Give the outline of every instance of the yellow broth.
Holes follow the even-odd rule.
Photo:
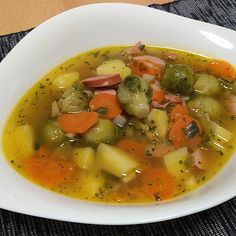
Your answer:
[[[59,99],[63,92],[55,88],[53,84],[53,80],[64,73],[78,71],[80,74],[80,81],[96,74],[96,68],[104,61],[110,59],[120,59],[127,63],[129,58],[121,53],[127,48],[127,46],[106,47],[94,50],[83,53],[68,60],[55,68],[38,81],[35,84],[20,100],[10,115],[5,127],[3,135],[3,147],[6,158],[9,163],[16,171],[29,180],[48,189],[67,196],[79,199],[100,202],[125,203],[149,203],[162,200],[156,197],[150,197],[142,195],[137,196],[131,191],[128,197],[117,199],[112,198],[111,195],[118,190],[123,183],[118,179],[105,171],[97,172],[96,168],[92,169],[93,174],[90,173],[77,167],[70,179],[64,183],[53,186],[48,186],[43,183],[36,180],[25,170],[25,162],[26,158],[20,155],[20,150],[15,149],[15,144],[12,136],[16,128],[21,125],[28,124],[32,127],[36,135],[40,132],[41,126],[51,117],[51,105],[53,101]],[[180,180],[175,180],[177,192],[174,196],[178,196],[193,190],[209,180],[220,170],[229,159],[235,150],[235,137],[228,146],[227,150],[223,153],[215,150],[209,146],[206,149],[206,154],[203,165],[206,167],[206,171],[196,170],[186,170],[187,175]],[[176,53],[176,60],[172,61],[168,61],[168,63],[179,64],[185,64],[191,67],[195,73],[202,73],[207,72],[207,65],[211,59],[206,57],[188,52],[166,48],[161,48],[153,46],[145,46],[145,53],[157,56],[166,59],[169,53]],[[230,130],[233,134],[236,133],[236,128],[234,118],[229,114],[223,109],[219,120],[225,129]],[[143,160],[137,159],[143,165],[152,167],[165,168],[163,158],[152,158]],[[101,177],[101,181],[105,181],[103,189],[101,189],[95,194],[91,194],[90,185],[88,182]],[[132,179],[128,184],[131,190],[138,188],[140,183]],[[224,108],[225,100],[220,96],[220,102]],[[70,162],[74,162],[70,157],[66,157]],[[139,139],[145,142],[147,141],[141,138]]]

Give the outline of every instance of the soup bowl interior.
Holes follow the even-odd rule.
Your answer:
[[[176,48],[227,60],[236,66],[236,32],[224,28],[188,19],[142,6],[126,4],[95,4],[73,9],[63,13],[45,22],[30,33],[13,49],[0,65],[0,74],[1,80],[0,93],[1,109],[0,126],[1,134],[8,116],[16,103],[27,90],[38,80],[51,69],[71,57],[87,50],[104,46],[133,44],[139,40],[148,45],[158,45],[164,47]],[[197,212],[219,204],[235,196],[236,192],[235,180],[236,176],[236,155],[234,155],[222,170],[211,180],[207,184],[192,192],[170,201],[151,205],[115,205],[99,204],[77,200],[53,193],[34,184],[25,179],[15,172],[5,160],[3,152],[1,152],[0,165],[0,207],[5,209],[37,216],[61,220],[85,223],[104,224],[133,224],[166,220]]]

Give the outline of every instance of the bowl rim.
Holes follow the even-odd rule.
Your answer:
[[[181,217],[202,211],[210,208],[220,204],[232,198],[236,195],[236,191],[231,191],[227,196],[223,198],[217,199],[216,198],[209,203],[203,203],[200,207],[191,209],[187,211],[181,211],[176,213],[176,215],[172,215],[160,218],[161,219],[151,218],[147,218],[145,219],[141,217],[139,220],[135,219],[135,220],[130,219],[129,221],[125,221],[121,218],[119,222],[111,220],[107,223],[103,221],[105,220],[101,218],[97,218],[97,220],[91,219],[93,220],[89,221],[85,218],[81,217],[79,221],[76,219],[73,221],[73,219],[69,217],[61,217],[58,215],[51,214],[47,214],[42,212],[38,213],[33,211],[30,209],[16,209],[10,206],[5,206],[0,202],[1,208],[12,211],[25,214],[57,220],[61,220],[70,222],[76,222],[94,224],[122,225],[129,224],[151,223],[154,222],[168,220],[175,218]],[[0,65],[0,72],[1,70],[1,66],[8,62],[8,58],[12,57],[17,49],[20,48],[38,32],[40,32],[45,25],[50,24],[57,20],[59,17],[63,17],[73,12],[80,11],[80,9],[93,9],[113,6],[122,7],[134,7],[142,9],[146,11],[155,12],[161,15],[165,15],[180,19],[185,19],[183,20],[190,23],[195,22],[199,25],[205,26],[205,25],[213,27],[222,30],[235,33],[234,31],[220,26],[214,25],[204,22],[202,22],[173,14],[149,7],[143,6],[137,4],[117,3],[97,3],[95,4],[90,4],[78,7],[76,7],[61,13],[51,18],[44,22],[34,29],[23,38],[9,53],[2,61]],[[102,204],[99,204],[99,208],[101,207],[110,208],[110,205],[106,206]],[[112,208],[123,208],[123,204],[122,206],[113,205]],[[95,205],[89,202],[83,204],[88,205]],[[128,206],[129,209],[133,208],[133,206]],[[212,182],[210,180],[208,183]],[[139,209],[143,208],[141,206]]]

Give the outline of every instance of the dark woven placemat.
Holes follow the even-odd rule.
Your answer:
[[[110,226],[92,225],[69,223],[29,216],[4,210],[0,210],[0,236],[46,236],[50,235],[57,236],[66,236],[71,235],[82,236],[87,235],[91,236],[96,235],[127,235],[131,236],[156,235],[168,235],[173,236],[178,235],[182,236],[187,235],[195,236],[204,235],[224,236],[229,235],[231,236],[236,235],[236,198],[209,210],[189,216],[164,222],[129,226]],[[236,0],[179,0],[178,2],[163,6],[158,6],[152,5],[152,7],[176,14],[203,21],[220,25],[231,29],[236,30]],[[0,37],[0,62],[18,41],[26,35],[30,31],[26,31]]]

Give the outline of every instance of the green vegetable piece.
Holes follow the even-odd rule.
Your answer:
[[[144,80],[136,76],[127,76],[120,84],[118,88],[117,95],[122,107],[123,107],[128,114],[133,115],[137,118],[141,119],[147,117],[150,111],[150,104],[152,95],[152,91],[147,81]]]
[[[217,100],[211,97],[205,96],[199,96],[192,99],[187,102],[188,109],[189,108],[196,116],[201,117],[205,114],[208,114],[211,119],[217,119],[221,114],[221,106]]]
[[[143,123],[141,120],[134,117],[130,118],[127,123],[124,127],[123,130],[123,136],[124,136],[136,139],[140,141],[145,141],[147,136],[148,136],[150,132],[147,124]]]
[[[87,143],[93,145],[97,146],[100,143],[115,143],[119,136],[119,129],[111,120],[107,119],[99,119],[95,126],[94,126],[87,131],[84,135],[84,138]]]
[[[53,120],[49,120],[46,124],[41,130],[41,142],[46,143],[60,144],[61,143],[64,141],[65,141],[66,137],[64,133],[59,127],[59,126],[57,122]]]
[[[167,89],[175,92],[181,95],[190,95],[193,90],[194,78],[192,69],[186,65],[182,64],[172,64],[167,67],[167,68],[164,74],[161,82],[163,87]]]
[[[186,128],[184,128],[184,132],[187,138],[190,139],[194,137],[196,135],[200,133],[200,131],[195,121],[192,121],[192,122],[188,124]]]
[[[61,112],[66,113],[73,112],[77,112],[88,109],[89,99],[88,95],[85,92],[85,88],[81,83],[77,83],[79,84],[74,85],[66,90],[63,94],[59,101],[58,100],[58,105],[61,111]]]
[[[221,91],[221,87],[219,81],[214,76],[206,74],[198,74],[194,77],[196,77],[196,81],[194,87],[194,89],[197,93],[205,95],[212,96],[219,94]]]
[[[103,117],[107,114],[108,110],[108,108],[106,107],[100,106],[102,107],[97,108],[95,111],[102,117]]]

